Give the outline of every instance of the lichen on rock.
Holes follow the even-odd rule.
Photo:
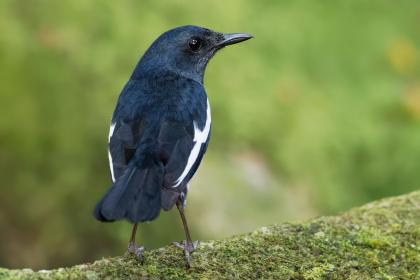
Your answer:
[[[401,196],[380,200],[349,211],[337,216],[323,217],[300,223],[288,223],[261,228],[251,233],[240,235],[224,240],[202,242],[198,250],[194,253],[191,270],[185,270],[182,252],[174,246],[170,246],[151,251],[145,253],[146,262],[142,265],[130,257],[120,257],[104,258],[93,263],[52,270],[35,272],[29,269],[15,270],[0,269],[0,279],[420,279],[420,191]]]

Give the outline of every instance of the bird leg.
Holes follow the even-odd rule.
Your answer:
[[[135,255],[137,259],[141,262],[145,261],[144,260],[143,251],[144,253],[144,247],[136,245],[135,241],[136,237],[137,228],[138,224],[137,223],[133,225],[133,227],[130,240],[128,245],[127,254],[131,254]]]
[[[173,244],[179,248],[183,249],[187,268],[191,268],[190,267],[191,254],[198,248],[199,242],[198,241],[194,242],[193,243],[189,232],[187,221],[185,216],[184,211],[183,203],[179,199],[176,204],[177,207],[181,217],[186,237],[186,241],[185,239],[182,243],[174,242]]]

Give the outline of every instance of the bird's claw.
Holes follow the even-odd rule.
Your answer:
[[[186,267],[187,269],[190,268],[191,254],[197,249],[199,245],[199,241],[198,240],[194,242],[189,242],[185,240],[180,243],[178,242],[173,242],[173,245],[183,250],[184,252],[184,256],[186,263]]]
[[[173,245],[179,248],[185,250],[183,251],[188,251],[190,254],[195,251],[198,247],[199,246],[199,242],[198,240],[194,242],[189,242],[185,240],[180,243],[181,242],[173,242]]]
[[[126,255],[131,255],[129,254],[135,255],[136,259],[142,263],[144,262],[144,257],[143,253],[145,249],[144,248],[143,246],[139,246],[134,243],[135,242],[130,242],[128,246],[128,247]]]

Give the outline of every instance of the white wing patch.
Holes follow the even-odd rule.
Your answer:
[[[115,180],[113,164],[112,156],[110,152],[110,148],[108,146],[108,156],[109,160],[110,168],[111,173],[112,181],[115,182]],[[113,135],[116,123],[112,123],[110,127],[109,136],[109,143],[112,136]]]
[[[194,128],[194,145],[192,149],[188,158],[187,164],[184,170],[180,176],[175,182],[173,188],[178,187],[188,174],[194,164],[198,158],[201,147],[207,140],[209,135],[211,122],[211,118],[210,107],[208,99],[207,100],[207,109],[206,122],[203,131],[199,129],[196,122],[193,122]]]

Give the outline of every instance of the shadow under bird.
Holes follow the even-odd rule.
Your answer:
[[[196,248],[197,243],[193,243],[188,228],[184,210],[189,182],[198,168],[207,149],[210,137],[211,121],[210,105],[203,84],[203,77],[207,64],[216,52],[224,47],[250,39],[251,35],[239,33],[231,34],[218,33],[205,28],[194,26],[183,26],[165,32],[150,46],[138,63],[119,97],[112,119],[109,135],[109,161],[113,184],[94,209],[94,217],[100,221],[107,222],[125,219],[134,224],[128,247],[128,253],[135,254],[139,260],[143,259],[143,247],[136,246],[135,239],[138,223],[155,220],[162,209],[168,211],[176,204],[182,220],[187,240],[177,245],[183,249],[188,268],[191,254]]]

